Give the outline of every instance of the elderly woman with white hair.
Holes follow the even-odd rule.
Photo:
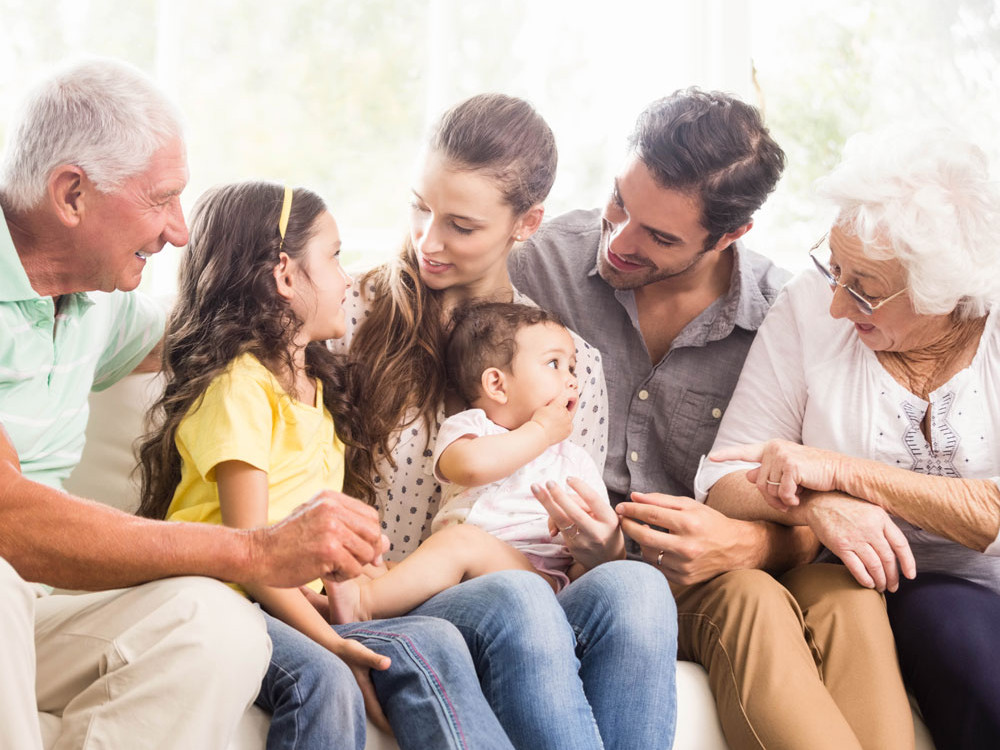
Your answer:
[[[996,238],[1000,197],[981,150],[946,130],[898,128],[850,140],[843,161],[819,186],[840,211],[827,236],[811,250],[813,266],[785,287],[757,336],[712,450],[695,483],[703,498],[731,515],[809,526],[829,553],[838,557],[861,585],[889,591],[887,605],[904,680],[917,700],[937,747],[1000,748],[1000,672],[994,663],[1000,647],[1000,345],[997,305],[1000,295],[1000,245]]]

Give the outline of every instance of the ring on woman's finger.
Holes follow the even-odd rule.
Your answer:
[[[781,482],[779,481],[766,480],[766,484],[772,486],[780,486]]]
[[[658,554],[656,559],[656,563],[657,567],[661,567],[664,554],[664,550],[660,550]]]
[[[561,533],[565,533],[564,534],[568,532],[575,527],[576,527],[576,523],[571,523],[569,526],[565,527],[559,529]],[[576,532],[579,533],[579,530]]]

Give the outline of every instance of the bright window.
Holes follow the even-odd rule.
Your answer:
[[[812,0],[616,0],[349,0],[53,0],[0,0],[0,135],[23,85],[51,62],[85,53],[128,59],[157,78],[185,112],[192,182],[183,199],[188,209],[204,188],[222,182],[265,177],[311,187],[326,198],[341,226],[349,265],[370,265],[395,252],[404,231],[411,169],[428,124],[450,105],[475,92],[497,90],[529,98],[554,128],[560,153],[559,174],[547,207],[550,217],[570,208],[600,206],[623,156],[625,138],[637,113],[651,100],[689,84],[732,91],[763,107],[770,126],[789,156],[789,169],[748,238],[750,245],[792,268],[804,267],[806,247],[830,219],[811,197],[811,181],[834,165],[846,136],[892,117],[936,114],[968,127],[981,145],[1000,150],[994,134],[1000,114],[1000,13],[998,0]],[[145,286],[156,293],[171,289],[177,253],[163,253],[151,265]]]

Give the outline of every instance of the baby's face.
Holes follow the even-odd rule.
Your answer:
[[[511,365],[511,371],[507,380],[509,405],[514,411],[517,425],[528,421],[536,410],[552,402],[563,403],[570,412],[576,408],[579,396],[576,374],[576,351],[574,342],[568,331],[562,325],[546,322],[522,328],[516,335],[517,350]]]

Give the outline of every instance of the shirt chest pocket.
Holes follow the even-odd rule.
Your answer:
[[[683,482],[686,487],[692,487],[701,457],[710,450],[719,427],[722,415],[728,405],[729,397],[715,393],[704,393],[691,389],[686,389],[677,403],[667,425],[669,450],[673,456],[671,463],[678,467],[680,474],[677,478]]]

